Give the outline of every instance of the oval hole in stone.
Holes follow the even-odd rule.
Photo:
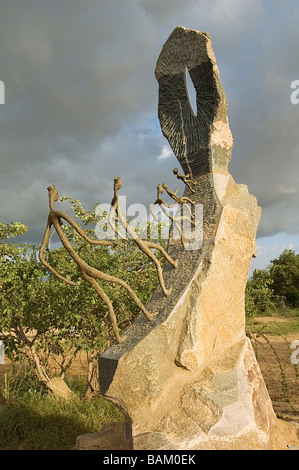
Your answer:
[[[196,116],[197,112],[196,89],[195,91],[195,89],[191,78],[188,69],[186,65],[185,70],[185,80],[186,90],[189,101],[189,103],[194,115]]]

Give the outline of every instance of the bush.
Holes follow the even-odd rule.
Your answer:
[[[294,250],[284,250],[278,258],[272,261],[269,267],[269,275],[273,282],[273,286],[274,294],[278,296],[284,296],[287,302],[290,306],[295,307],[298,305],[299,297],[299,255],[295,254]]]
[[[292,285],[282,288],[280,292],[282,294],[281,295],[285,297],[286,301],[291,307],[295,308],[299,306],[299,290],[294,286]]]
[[[265,312],[270,309],[273,305],[272,299],[273,293],[273,289],[271,288],[272,282],[268,275],[267,271],[255,271],[253,276],[248,282],[246,287],[245,298],[245,306],[246,316],[254,316]]]

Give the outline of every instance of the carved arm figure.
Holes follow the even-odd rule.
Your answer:
[[[194,221],[194,216],[188,203],[194,206],[194,202],[189,198],[185,196],[181,197],[177,196],[178,188],[173,192],[169,189],[167,184],[163,183],[161,186],[160,183],[157,187],[157,198],[151,208],[151,212],[156,221],[157,219],[153,210],[155,205],[159,205],[164,214],[169,218],[177,229],[180,234],[181,242],[184,248],[186,247],[186,242],[181,225],[181,223],[185,220],[189,222],[194,226],[196,225]],[[165,207],[172,208],[176,206],[177,204],[181,205],[181,215],[176,217],[172,216]],[[164,188],[168,194],[175,202],[173,204],[169,204],[160,196],[164,193]],[[189,211],[189,216],[182,215],[182,207],[184,207]]]
[[[190,190],[193,194],[195,192],[194,188],[191,187],[191,184],[195,186],[197,183],[197,182],[190,179],[190,177],[189,173],[186,175],[179,173],[177,168],[176,167],[173,171],[173,172],[177,177],[178,179],[182,180],[185,184]]]
[[[126,289],[131,297],[149,320],[153,319],[156,315],[149,313],[140,300],[128,284],[124,281],[116,277],[104,273],[99,270],[88,265],[78,254],[73,248],[66,236],[61,228],[63,218],[81,235],[83,239],[90,243],[97,245],[115,245],[115,243],[101,240],[91,240],[80,227],[65,213],[54,209],[54,202],[58,200],[58,193],[54,185],[48,187],[49,195],[49,202],[50,212],[45,232],[39,253],[39,259],[47,268],[50,272],[61,280],[72,286],[76,286],[76,283],[67,279],[62,276],[45,260],[44,255],[45,248],[49,239],[51,227],[53,225],[63,245],[69,254],[78,266],[81,272],[83,279],[91,285],[100,297],[107,305],[110,319],[116,340],[120,343],[124,341],[125,337],[120,337],[120,335],[116,317],[112,303],[109,298],[100,286],[96,279],[102,280],[118,284]]]
[[[120,236],[122,236],[119,231],[117,227],[115,222],[119,220],[130,236],[144,253],[154,262],[157,271],[159,283],[165,295],[170,295],[171,290],[166,289],[165,282],[164,284],[163,274],[160,262],[152,252],[151,249],[155,249],[159,250],[166,259],[176,268],[179,261],[172,259],[164,249],[160,245],[150,241],[146,240],[142,240],[137,234],[130,226],[124,216],[120,208],[119,198],[118,194],[118,190],[122,187],[122,181],[120,177],[116,177],[114,180],[114,195],[113,199],[111,203],[111,209],[109,215],[109,221],[115,232]]]

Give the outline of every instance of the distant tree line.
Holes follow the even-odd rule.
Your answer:
[[[257,314],[265,312],[271,308],[284,307],[299,308],[299,254],[295,254],[295,250],[284,250],[278,258],[271,261],[270,265],[265,270],[255,270],[252,277],[247,283],[245,299],[246,311],[246,316],[253,316]]]

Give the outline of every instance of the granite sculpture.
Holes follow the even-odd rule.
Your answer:
[[[162,449],[272,449],[276,421],[274,411],[250,342],[245,333],[245,288],[252,257],[255,253],[255,238],[261,212],[255,197],[250,195],[246,186],[235,182],[228,170],[233,144],[227,113],[227,100],[220,78],[209,34],[178,26],[172,33],[164,45],[157,62],[155,73],[159,86],[158,114],[162,130],[178,160],[182,170],[175,169],[173,173],[185,183],[184,197],[203,206],[202,242],[199,249],[185,249],[180,240],[170,237],[167,254],[179,263],[176,269],[167,261],[163,273],[166,289],[171,289],[171,295],[165,296],[159,284],[146,308],[150,314],[159,313],[151,323],[142,315],[126,330],[126,341],[120,344],[115,343],[99,357],[99,377],[101,393],[122,410],[132,430],[133,448],[137,450]],[[186,76],[189,72],[196,91],[197,111],[193,111],[188,94]]]

